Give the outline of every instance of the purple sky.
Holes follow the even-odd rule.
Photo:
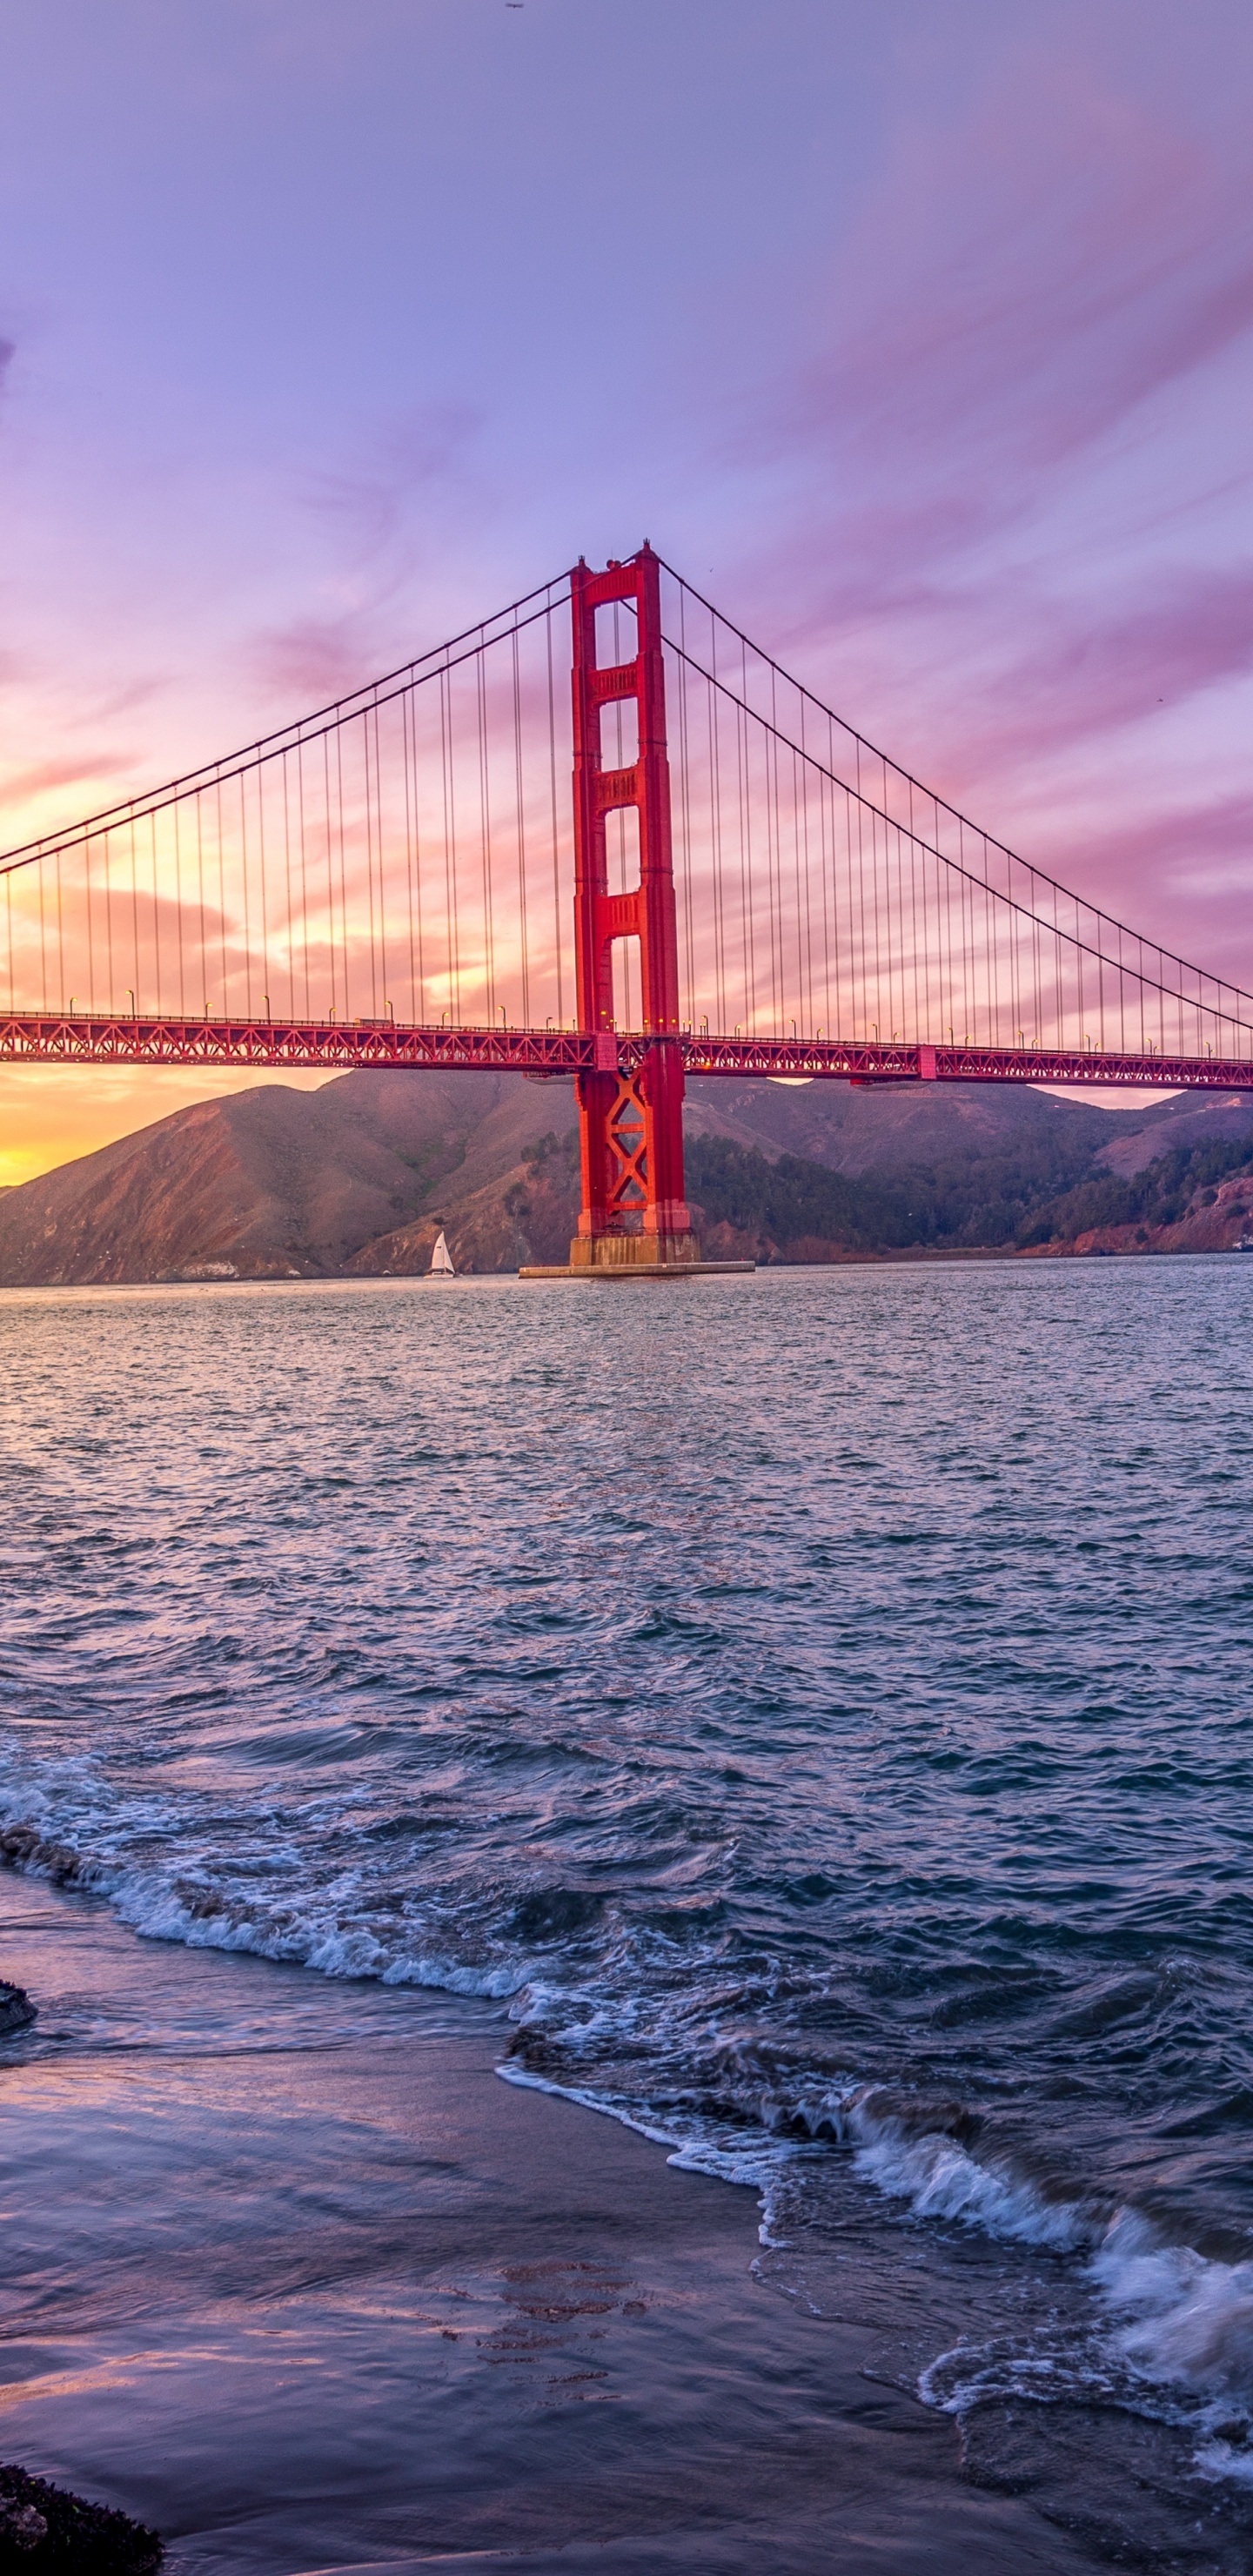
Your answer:
[[[0,0],[0,460],[0,839],[4,844],[207,756],[410,654],[571,561],[629,551],[644,535],[852,721],[1025,853],[1184,952],[1253,986],[1253,526],[1252,14],[1235,0],[864,0],[212,0]],[[0,1085],[10,1179],[205,1092],[205,1080],[8,1075]]]

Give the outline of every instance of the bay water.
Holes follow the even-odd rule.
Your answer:
[[[501,2075],[635,2125],[688,2169],[754,2186],[760,2199],[759,2285],[806,2314],[858,2325],[866,2377],[957,2423],[966,2472],[1127,2565],[1238,2569],[1253,2550],[1253,1997],[1249,1690],[1253,1608],[1253,1261],[1229,1258],[839,1268],[610,1288],[478,1280],[7,1293],[0,1297],[0,1474],[4,1485],[0,1852],[11,1867],[89,1899],[130,1942],[139,1999],[151,1941],[286,1961],[310,1978],[429,1990],[496,2012]]]

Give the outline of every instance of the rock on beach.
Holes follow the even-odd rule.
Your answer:
[[[36,2008],[25,1991],[16,1985],[0,1979],[0,2038],[26,2026],[36,2018]]]
[[[84,2500],[11,2464],[0,2465],[0,2576],[40,2576],[44,2569],[61,2571],[61,2576],[153,2576],[165,2553],[159,2536],[119,2511]]]

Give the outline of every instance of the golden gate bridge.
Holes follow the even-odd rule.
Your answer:
[[[315,1068],[493,1068],[575,1078],[582,1142],[582,1209],[574,1269],[689,1268],[700,1259],[684,1196],[682,1102],[687,1074],[879,1083],[973,1081],[1253,1089],[1253,998],[1117,921],[981,830],[821,704],[646,546],[627,561],[576,569],[389,675],[220,761],[0,856],[0,1061]]]

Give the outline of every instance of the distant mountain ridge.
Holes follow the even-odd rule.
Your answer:
[[[0,1195],[0,1284],[8,1287],[205,1279],[397,1275],[427,1268],[436,1232],[445,1228],[458,1267],[488,1271],[563,1258],[579,1207],[573,1085],[494,1073],[355,1072],[304,1093],[276,1083],[184,1109],[118,1142]],[[1244,1204],[1239,1159],[1253,1132],[1250,1096],[1189,1097],[1118,1114],[1028,1088],[945,1085],[873,1090],[698,1080],[689,1085],[690,1190],[711,1248],[750,1250],[765,1258],[827,1259],[916,1246],[953,1249],[1015,1245],[1034,1227],[1034,1248],[1139,1249],[1189,1248],[1191,1224],[1203,1249],[1237,1238]],[[1207,1204],[1190,1204],[1188,1174],[1206,1159]],[[1164,1181],[1137,1180],[1167,1152],[1177,1157]]]

